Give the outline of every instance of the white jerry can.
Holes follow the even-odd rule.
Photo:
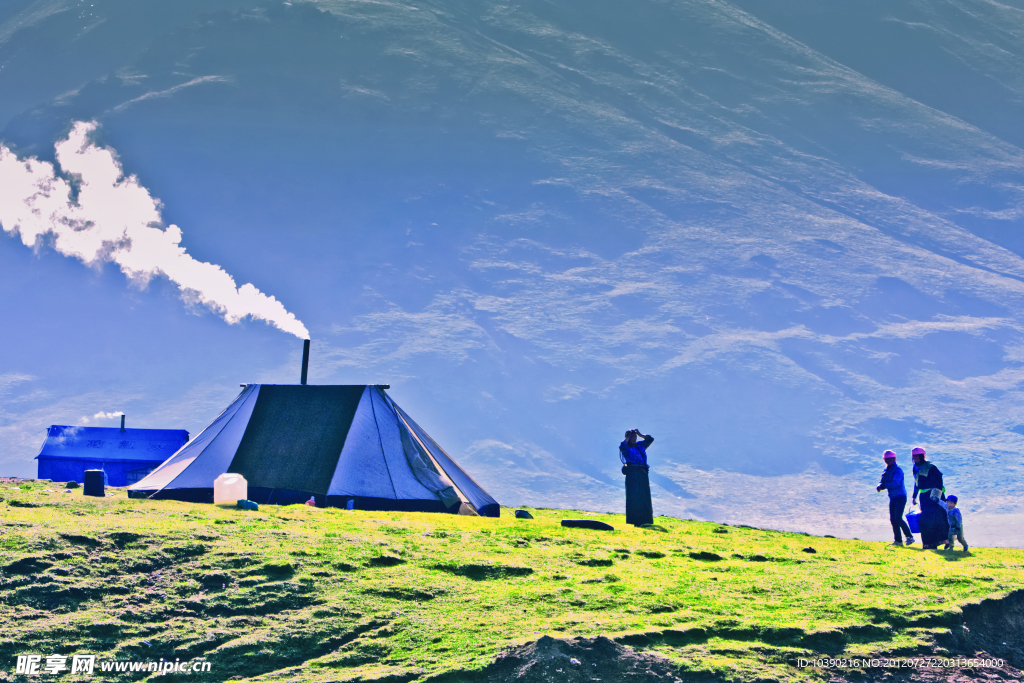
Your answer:
[[[247,498],[247,482],[241,474],[225,473],[218,476],[214,482],[214,504],[225,506],[235,506],[239,500],[243,500]]]

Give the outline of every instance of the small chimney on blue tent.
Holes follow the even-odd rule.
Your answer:
[[[125,432],[125,416],[123,413],[121,416],[121,425],[120,430],[121,432]]]
[[[305,339],[303,346],[303,357],[302,359],[300,385],[307,385],[307,379],[310,344],[310,339]]]

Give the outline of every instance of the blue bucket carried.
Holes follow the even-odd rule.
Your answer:
[[[909,527],[912,533],[920,533],[919,519],[922,513],[916,511],[912,511],[906,515],[906,520]]]

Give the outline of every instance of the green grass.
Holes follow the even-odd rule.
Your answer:
[[[974,548],[970,555],[895,548],[882,543],[844,540],[667,518],[655,520],[665,531],[630,528],[622,516],[532,509],[535,520],[517,520],[505,509],[500,519],[433,514],[368,512],[267,505],[255,512],[168,501],[129,500],[116,488],[99,500],[42,481],[29,484],[0,484],[4,530],[0,538],[0,655],[11,664],[16,654],[89,652],[111,659],[207,658],[214,664],[211,674],[189,676],[194,680],[222,680],[235,676],[268,680],[424,679],[448,671],[473,671],[488,665],[498,653],[546,634],[559,637],[608,635],[624,644],[662,654],[689,671],[703,671],[727,678],[797,680],[817,675],[813,669],[796,669],[794,659],[812,654],[908,654],[934,651],[935,638],[957,621],[961,605],[1024,588],[1024,550]],[[615,532],[561,528],[559,519],[584,516],[613,524]]]

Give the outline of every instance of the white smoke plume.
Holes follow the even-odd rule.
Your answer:
[[[112,151],[95,145],[87,138],[98,125],[94,122],[76,122],[67,139],[55,144],[57,161],[65,174],[77,178],[78,194],[74,198],[71,183],[57,176],[53,164],[32,158],[22,160],[0,143],[0,224],[6,232],[19,233],[24,244],[31,247],[47,234],[53,234],[55,248],[64,255],[76,257],[87,263],[113,260],[129,278],[144,285],[152,277],[161,273],[179,286],[185,299],[199,301],[233,324],[250,315],[305,340],[309,335],[304,325],[272,296],[265,295],[250,283],[237,288],[234,279],[217,264],[196,261],[180,245],[182,231],[175,225],[162,227],[159,202],[153,199],[135,176],[126,175]]]
[[[123,413],[124,412],[118,411],[107,412],[102,411],[95,413],[92,417],[84,416],[79,420],[83,423],[87,424],[95,421],[111,419],[120,418]]]

